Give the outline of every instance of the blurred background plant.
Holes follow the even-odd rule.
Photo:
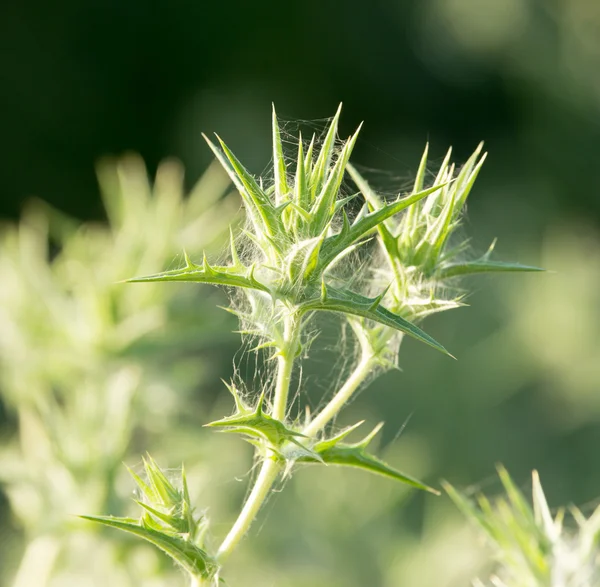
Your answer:
[[[474,499],[468,494],[458,491],[449,484],[445,486],[449,495],[462,512],[481,529],[494,551],[494,557],[497,562],[495,572],[486,583],[495,587],[586,587],[598,585],[600,581],[600,506],[588,518],[576,507],[560,508],[553,512],[549,508],[537,471],[532,473],[532,504],[526,499],[503,467],[499,467],[499,476],[505,491],[505,496],[490,500],[484,494],[480,494]],[[474,587],[483,587],[484,583],[478,579],[474,581]]]
[[[498,256],[554,270],[542,277],[512,276],[479,280],[472,307],[438,317],[429,332],[458,358],[457,363],[428,355],[409,342],[403,350],[402,373],[388,373],[350,406],[338,425],[352,424],[367,410],[371,426],[384,418],[381,455],[393,464],[431,482],[442,476],[458,487],[473,486],[495,495],[502,490],[493,463],[503,462],[518,486],[527,488],[531,469],[539,469],[549,504],[586,504],[600,496],[600,470],[595,465],[600,437],[600,316],[600,100],[600,15],[597,0],[372,0],[292,2],[212,3],[169,2],[85,3],[67,0],[55,5],[29,0],[0,7],[3,46],[0,56],[5,91],[0,93],[2,194],[0,213],[15,220],[25,199],[33,193],[82,220],[99,219],[103,213],[90,163],[105,152],[140,151],[152,170],[166,153],[182,159],[190,178],[199,175],[211,158],[199,132],[213,129],[232,140],[231,148],[257,174],[270,152],[269,103],[276,102],[281,119],[319,118],[344,101],[343,137],[363,120],[367,121],[352,159],[372,185],[390,191],[410,185],[425,140],[430,142],[431,171],[438,168],[448,144],[454,145],[456,161],[464,161],[481,139],[490,154],[467,209],[474,249],[482,251],[498,236]],[[251,547],[237,551],[228,578],[232,585],[462,587],[480,572],[489,555],[450,500],[405,494],[385,481],[346,471],[306,469],[265,508],[265,527],[257,524]],[[179,425],[152,451],[160,465],[178,467],[179,460],[163,459],[163,453],[188,452],[190,492],[200,492],[221,520],[243,500],[245,484],[225,480],[246,474],[251,459],[229,437],[210,435],[211,454],[204,454],[204,443],[189,443]],[[0,506],[0,585],[8,584],[17,545],[6,503]],[[303,375],[312,383],[315,404],[331,385],[327,378],[334,355],[323,352],[319,366]],[[209,420],[230,409],[230,397],[210,394],[205,413],[196,422]],[[220,466],[212,495],[202,474],[214,454]],[[0,412],[3,439],[15,429],[14,419],[4,406]],[[231,357],[216,356],[209,366],[228,378]],[[315,13],[328,34],[315,43],[307,36],[315,27]],[[141,441],[126,462],[134,466],[147,446]],[[341,527],[344,531],[343,548],[329,546]],[[394,439],[411,413],[412,417],[398,441]],[[284,26],[272,27],[274,9]],[[122,492],[132,489],[125,472]],[[207,391],[189,396],[199,402]],[[310,84],[303,74],[310,62]]]
[[[160,164],[153,182],[148,179],[143,161],[131,154],[117,161],[103,161],[97,169],[109,223],[80,223],[40,201],[30,203],[18,225],[6,224],[0,232],[0,388],[7,411],[16,419],[12,433],[4,434],[0,455],[0,478],[26,546],[14,582],[15,587],[90,584],[89,565],[98,570],[94,584],[125,584],[129,559],[70,519],[74,514],[111,506],[121,510],[129,495],[118,484],[122,460],[158,443],[198,407],[191,396],[211,370],[206,360],[226,346],[227,321],[205,304],[207,299],[188,289],[126,286],[118,282],[133,273],[172,265],[183,247],[193,252],[220,246],[237,207],[235,196],[223,197],[230,187],[227,178],[215,166],[208,170],[188,196],[184,198],[182,166],[173,161]],[[118,557],[124,562],[113,570],[101,561]],[[13,556],[18,560],[19,548],[13,548]]]

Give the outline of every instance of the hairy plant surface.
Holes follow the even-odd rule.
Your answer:
[[[479,148],[458,172],[450,162],[450,151],[431,186],[424,186],[428,151],[423,156],[412,191],[389,201],[378,195],[348,162],[359,132],[344,141],[337,141],[339,109],[321,142],[314,135],[307,145],[300,139],[292,162],[285,154],[279,124],[273,111],[273,174],[269,180],[256,179],[221,140],[207,142],[241,194],[247,217],[247,226],[239,232],[231,231],[230,256],[225,264],[211,263],[205,255],[200,263],[187,256],[184,268],[131,279],[136,282],[180,281],[213,284],[235,292],[229,309],[239,317],[242,335],[256,341],[256,349],[264,349],[273,374],[264,378],[260,389],[243,392],[236,382],[227,385],[236,405],[234,414],[206,424],[219,430],[236,433],[255,446],[258,472],[239,515],[217,549],[206,548],[205,517],[200,538],[187,512],[193,511],[184,478],[176,489],[151,460],[146,467],[149,483],[135,477],[145,496],[141,518],[86,517],[142,537],[167,553],[189,574],[191,585],[218,582],[223,564],[250,527],[277,480],[304,463],[357,467],[433,493],[438,491],[388,465],[368,451],[379,425],[360,442],[349,443],[346,438],[360,423],[340,431],[332,429],[332,421],[370,375],[395,367],[398,348],[405,334],[445,354],[449,352],[418,325],[427,315],[459,306],[464,292],[457,288],[456,278],[475,273],[506,271],[537,271],[534,267],[497,262],[490,258],[493,246],[483,257],[471,259],[466,242],[453,238],[461,220],[464,205],[484,161]],[[358,349],[356,366],[323,407],[302,420],[292,417],[290,385],[299,362],[308,358],[316,335],[311,323],[321,313],[338,315],[352,328]],[[345,194],[342,181],[348,171],[359,189],[357,194]],[[357,200],[364,202],[358,214],[352,211]]]

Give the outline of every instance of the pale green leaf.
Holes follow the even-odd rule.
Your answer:
[[[238,160],[221,138],[217,136],[222,149],[222,151],[204,135],[203,135],[209,146],[223,167],[227,172],[243,199],[248,213],[256,229],[260,233],[265,232],[269,237],[278,233],[280,228],[273,204],[253,177]]]
[[[110,516],[80,516],[81,518],[116,528],[140,537],[149,542],[164,552],[185,569],[191,576],[201,576],[206,579],[214,577],[218,570],[218,566],[215,560],[202,549],[190,541],[149,528],[144,528],[129,518],[118,518]]]
[[[372,212],[367,214],[356,220],[352,226],[346,231],[342,231],[338,234],[328,238],[322,248],[322,253],[319,260],[319,266],[322,270],[347,247],[368,235],[369,232],[382,225],[384,221],[447,185],[448,184],[441,184],[412,195],[392,203],[386,204]]]
[[[316,138],[314,132],[308,147],[306,151],[304,162],[304,166],[307,179],[307,183],[310,183],[310,179],[312,174],[313,166],[313,158],[312,160],[313,154],[314,146]]]
[[[280,447],[286,442],[297,443],[296,437],[300,437],[305,436],[301,433],[287,428],[284,423],[264,413],[262,407],[264,396],[261,397],[255,410],[249,413],[247,412],[237,413],[231,416],[214,421],[207,424],[204,426],[222,428],[226,431],[243,434],[264,439],[270,442],[273,447]]]
[[[366,180],[351,163],[348,163],[347,170],[350,176],[362,194],[372,210],[378,210],[386,204],[374,191]]]
[[[417,247],[415,254],[415,263],[422,266],[423,274],[428,275],[434,269],[451,232],[451,223],[453,216],[456,190],[451,190],[450,198],[446,202],[440,214]]]
[[[324,464],[338,465],[359,468],[375,474],[382,475],[413,487],[439,495],[438,491],[407,475],[390,466],[380,459],[368,453],[366,449],[370,441],[380,428],[378,425],[362,442],[351,444],[346,444],[339,442],[360,424],[360,422],[332,438],[323,440],[315,444],[312,449],[320,458]],[[315,462],[315,457],[303,456],[298,459],[299,462]]]
[[[336,113],[332,120],[317,159],[314,164],[310,181],[312,198],[316,198],[316,194],[320,192],[330,165],[334,149],[337,132],[338,124],[341,112],[342,104],[340,104]]]
[[[427,143],[421,158],[414,184],[413,189],[413,193],[418,193],[423,189],[427,167],[429,144]],[[416,230],[419,218],[420,204],[416,203],[415,205],[408,209],[404,224],[406,233],[405,238],[406,238]]]
[[[167,514],[156,509],[142,501],[134,500],[137,504],[153,516],[157,518],[171,527],[175,533],[186,534],[190,532],[189,520],[180,516]]]
[[[475,181],[487,156],[485,152],[477,163],[476,162],[483,147],[483,143],[480,143],[477,148],[463,167],[456,179],[456,188],[457,192],[456,205],[456,213],[458,213],[463,207],[469,195]]]
[[[300,134],[298,149],[298,157],[295,180],[295,193],[294,191],[295,202],[301,209],[308,212],[310,205],[310,196],[309,191],[307,174],[305,166],[305,160],[303,152],[302,138]]]
[[[313,218],[314,227],[311,234],[315,235],[320,234],[325,227],[330,222],[335,210],[335,204],[348,161],[360,131],[360,126],[355,134],[345,143],[343,148],[321,191],[319,193],[311,209],[311,214]]]
[[[379,305],[373,306],[379,298],[369,298],[353,292],[339,290],[328,286],[319,299],[311,300],[301,304],[300,309],[304,311],[321,311],[338,312],[348,315],[359,316],[385,325],[403,332],[416,339],[452,357],[445,348],[417,326]]]
[[[279,126],[274,105],[272,109],[273,156],[275,187],[275,198],[276,204],[281,204],[284,196],[289,192],[287,181],[287,173],[282,144]]]
[[[442,486],[452,500],[461,512],[470,520],[480,525],[485,531],[491,535],[494,535],[494,531],[493,526],[488,517],[477,508],[473,502],[462,493],[446,482],[442,482]]]
[[[179,269],[171,270],[147,276],[137,277],[126,280],[131,283],[146,282],[157,282],[178,281],[204,283],[208,284],[252,289],[269,293],[267,286],[262,284],[255,279],[249,267],[247,275],[239,274],[240,267],[210,266],[206,265],[204,266],[194,265]]]
[[[480,259],[481,260],[470,261],[459,263],[455,263],[443,266],[436,274],[437,278],[444,279],[466,275],[484,273],[507,272],[541,272],[546,270],[533,266],[525,265],[517,263],[513,263]]]
[[[181,504],[181,495],[164,474],[160,468],[149,454],[143,460],[146,474],[148,478],[148,483],[152,488],[155,495],[159,497],[163,505],[170,507]]]
[[[423,188],[427,166],[429,144],[427,143],[423,152],[418,169],[415,179],[413,193],[417,193],[423,190]]]

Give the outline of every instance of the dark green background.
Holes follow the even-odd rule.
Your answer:
[[[437,13],[433,3],[408,1],[282,2],[125,1],[44,2],[11,0],[2,4],[0,19],[2,90],[0,95],[2,215],[15,217],[27,196],[38,195],[85,219],[101,214],[92,165],[100,155],[138,150],[152,166],[168,154],[181,158],[195,178],[211,159],[199,133],[218,131],[260,172],[268,157],[268,126],[270,102],[274,101],[283,117],[307,119],[329,117],[341,100],[346,105],[341,130],[347,134],[362,120],[367,121],[354,158],[358,162],[404,172],[414,167],[416,155],[428,137],[438,157],[450,143],[462,158],[483,138],[492,154],[486,175],[498,174],[512,184],[524,177],[544,180],[528,198],[546,208],[556,206],[564,213],[598,217],[600,129],[597,95],[585,95],[587,87],[597,85],[598,69],[574,77],[571,67],[583,66],[577,54],[569,64],[560,55],[565,33],[558,5],[542,0],[527,3],[527,22],[516,27],[509,21],[503,42],[479,52],[476,45],[465,47],[456,40],[456,27],[464,28],[468,21],[453,23]],[[473,3],[486,27],[497,17],[489,2]]]

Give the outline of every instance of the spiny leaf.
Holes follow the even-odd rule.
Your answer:
[[[181,504],[181,495],[164,474],[160,468],[151,456],[147,455],[143,460],[146,473],[149,483],[155,494],[159,497],[163,505],[170,507]]]
[[[353,200],[358,196],[360,192],[345,197],[339,198],[336,200],[334,208],[335,213],[336,213],[343,208],[349,202]]]
[[[313,234],[319,234],[330,221],[335,211],[335,204],[346,167],[361,128],[360,125],[355,134],[345,143],[341,152],[322,189],[316,199],[311,209],[311,214],[313,217],[314,227]]]
[[[130,467],[126,467],[129,473],[132,477],[139,488],[146,497],[150,502],[156,502],[159,500],[159,496],[154,489],[139,477]]]
[[[432,298],[420,300],[419,299],[415,300],[409,298],[403,302],[403,307],[409,308],[413,319],[421,319],[432,314],[462,307],[468,304],[463,303],[460,298],[448,300]]]
[[[456,200],[456,212],[459,212],[463,207],[469,195],[473,185],[487,157],[487,153],[484,154],[477,163],[477,159],[483,147],[483,143],[480,143],[469,159],[464,165],[456,179],[456,188],[458,196]]]
[[[166,534],[162,532],[141,526],[130,518],[118,518],[110,516],[79,516],[90,521],[96,522],[128,532],[146,540],[167,554],[193,576],[201,576],[206,579],[212,579],[218,571],[218,566],[215,560],[202,549],[194,544],[179,537]]]
[[[408,241],[415,231],[416,231],[419,219],[419,213],[421,205],[417,203],[408,209],[406,217],[403,223],[404,227],[402,238],[403,240]],[[427,143],[421,158],[418,169],[413,188],[413,194],[422,191],[425,179],[426,170],[428,157],[429,143]]]
[[[273,151],[275,190],[275,198],[276,204],[280,204],[289,190],[287,182],[287,173],[282,144],[279,126],[274,105],[273,104],[272,113]]]
[[[238,270],[244,267],[240,259],[238,254],[232,227],[230,226],[229,230],[230,232],[230,249],[232,260],[232,267]]]
[[[428,155],[429,143],[426,143],[426,145],[422,155],[416,176],[414,184],[413,193],[417,193],[423,189],[424,182],[426,171]]]
[[[375,300],[355,293],[327,287],[322,290],[320,298],[308,301],[300,305],[301,311],[324,311],[337,312],[362,317],[385,325],[403,332],[452,357],[445,348],[422,330],[410,322],[379,305],[376,309],[371,309]]]
[[[310,182],[313,166],[313,161],[312,159],[314,146],[316,138],[314,132],[313,134],[305,155],[304,164],[305,171],[307,175],[307,183],[311,183]]]
[[[385,204],[381,207],[372,212],[367,214],[356,220],[352,226],[347,231],[343,231],[338,234],[328,238],[323,245],[323,250],[319,262],[319,268],[322,270],[342,251],[350,245],[364,237],[372,230],[377,227],[381,226],[384,221],[447,185],[448,184],[441,184],[412,195],[408,197],[389,204]]]
[[[294,210],[306,223],[309,223],[311,219],[310,213],[305,210],[294,202],[290,202],[290,208]],[[297,225],[294,226],[294,233],[297,237],[299,235],[299,231],[297,229]]]
[[[450,159],[452,152],[452,147],[450,147],[447,152],[433,184],[434,185],[445,182],[449,177],[449,167]],[[437,203],[437,198],[432,197],[425,202],[422,207],[422,213],[426,215],[431,215]]]
[[[534,513],[535,521],[539,526],[544,528],[545,533],[552,539],[556,539],[560,533],[560,528],[556,525],[549,508],[540,480],[538,472],[534,470],[532,473],[532,490]]]
[[[362,425],[364,422],[364,420],[357,423],[346,428],[331,438],[321,440],[314,446],[319,448],[317,450],[323,451],[327,450],[339,444],[343,440],[352,432]]]
[[[408,476],[393,468],[380,459],[366,452],[367,446],[381,426],[379,425],[361,442],[353,444],[346,444],[339,442],[362,423],[358,423],[339,434],[335,437],[318,442],[312,447],[313,451],[319,455],[325,464],[330,464],[360,468],[376,474],[382,475],[419,489],[439,495],[438,491],[413,478]],[[314,458],[303,456],[297,460],[301,462],[314,462]]]
[[[452,189],[450,197],[446,202],[440,214],[417,247],[415,254],[415,264],[422,265],[424,274],[429,275],[431,271],[436,265],[440,255],[451,231],[451,221],[453,217],[456,191]]]
[[[452,147],[449,148],[441,165],[435,180],[434,183],[440,182],[448,170],[448,167],[450,163],[450,159],[452,154]]]
[[[142,501],[134,500],[136,503],[150,514],[173,528],[174,532],[181,534],[186,534],[190,532],[189,520],[180,516],[167,514],[152,507],[148,504]]]
[[[275,447],[280,447],[287,441],[297,443],[296,437],[300,437],[305,436],[301,433],[287,428],[283,422],[273,418],[262,411],[262,404],[264,396],[260,397],[257,408],[252,413],[238,413],[232,416],[211,422],[205,425],[208,427],[217,427],[226,429],[226,431],[239,433],[261,438],[267,440]]]
[[[378,210],[386,204],[374,191],[366,180],[351,163],[348,163],[347,170],[349,174],[369,205],[371,209]]]
[[[267,286],[262,284],[255,279],[250,270],[248,275],[239,274],[240,267],[212,266],[205,264],[204,267],[196,265],[179,269],[171,270],[147,276],[131,278],[125,281],[132,283],[143,282],[180,281],[204,283],[214,285],[218,285],[254,289],[259,291],[268,292]]]
[[[310,183],[311,183],[311,188],[312,200],[319,193],[325,180],[325,177],[331,163],[332,154],[333,154],[339,119],[341,112],[342,104],[340,104],[336,113],[331,122],[318,157],[313,167]]]
[[[301,242],[295,245],[290,252],[286,260],[288,277],[291,283],[296,283],[300,277],[300,283],[305,282],[316,267],[321,246],[325,238],[326,230],[321,235]]]
[[[374,298],[369,309],[372,311],[376,311],[382,302],[385,296],[389,290],[391,286],[391,284],[390,284],[377,296]]]
[[[213,144],[207,137],[203,135],[209,146],[223,167],[227,172],[243,199],[248,213],[259,235],[265,232],[269,237],[279,232],[278,220],[272,203],[254,178],[244,167],[217,134],[222,151]]]
[[[236,409],[238,413],[247,413],[252,412],[251,408],[244,402],[239,392],[233,383],[229,384],[226,381],[222,380],[224,384],[233,397],[235,403]]]
[[[518,512],[528,523],[535,524],[534,516],[531,507],[521,492],[514,483],[507,470],[503,466],[498,466],[498,474],[515,512]]]
[[[484,514],[475,506],[473,502],[447,482],[443,481],[442,484],[443,488],[461,512],[469,519],[479,524],[487,533],[492,534],[494,531],[492,526]]]
[[[541,272],[546,270],[541,268],[515,263],[485,260],[484,259],[460,263],[455,263],[444,266],[438,270],[436,276],[441,279],[445,279],[458,276],[483,273],[504,272]]]
[[[305,161],[303,151],[302,137],[300,134],[298,149],[298,157],[295,180],[295,191],[294,195],[296,204],[304,211],[308,212],[310,204],[310,197],[308,183],[309,179],[305,167]]]

